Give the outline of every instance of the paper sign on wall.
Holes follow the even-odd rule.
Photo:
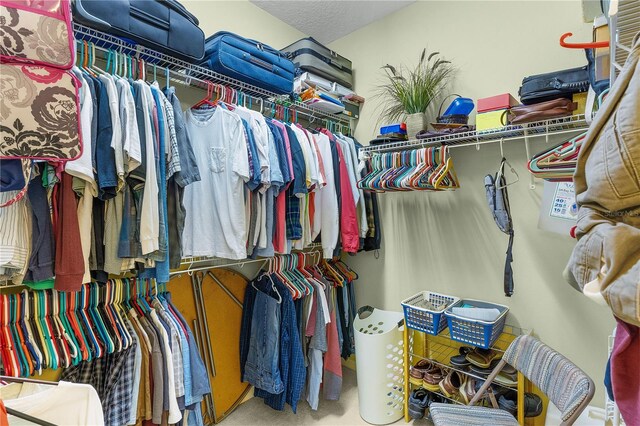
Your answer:
[[[578,208],[575,199],[575,191],[573,182],[562,182],[557,183],[549,214],[550,217],[565,219],[574,221],[576,220]]]

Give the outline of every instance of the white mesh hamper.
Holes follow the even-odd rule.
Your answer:
[[[383,425],[395,422],[403,416],[403,333],[398,324],[403,318],[403,314],[399,312],[386,311],[365,306],[359,309],[353,325],[355,334],[357,381],[358,385],[359,409],[361,418],[370,424]]]

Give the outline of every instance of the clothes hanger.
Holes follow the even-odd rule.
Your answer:
[[[30,340],[39,360],[39,371],[47,367],[46,358],[46,354],[43,341],[38,331],[34,318],[34,304],[32,298],[32,294],[25,289],[22,293],[23,298],[22,302],[24,309],[24,323]]]
[[[55,347],[59,357],[60,368],[68,368],[71,364],[71,349],[68,347],[63,335],[63,331],[59,328],[56,318],[55,302],[52,295],[51,290],[44,290],[43,294],[45,302],[46,312],[45,318],[52,337],[52,341]]]
[[[42,355],[34,340],[29,320],[28,307],[29,309],[28,297],[26,294],[27,290],[25,289],[16,296],[19,300],[19,307],[18,316],[20,319],[20,325],[22,329],[22,333],[25,339],[25,342],[31,354],[34,365],[34,375],[36,371],[41,375],[42,367]]]
[[[57,318],[64,333],[64,336],[68,341],[71,351],[71,364],[75,366],[82,360],[82,350],[80,344],[76,338],[75,331],[69,321],[66,303],[66,298],[61,297],[61,293],[65,293],[53,290],[54,303],[57,305]]]
[[[77,306],[77,298],[78,292],[69,293],[67,292],[60,292],[59,294],[62,304],[64,304],[67,317],[75,336],[77,342],[78,342],[81,353],[81,361],[90,361],[93,357],[90,348],[89,336],[85,334],[81,324],[82,324],[81,314],[76,310]]]
[[[560,42],[559,42],[562,47],[574,49],[589,49],[604,48],[608,48],[610,45],[609,41],[592,42],[582,43],[569,43],[565,41],[568,37],[574,36],[572,32],[568,32],[563,34],[560,38]]]
[[[24,318],[24,306],[21,292],[14,295],[16,303],[16,308],[17,328],[23,347],[27,356],[28,362],[30,359],[30,375],[36,374],[34,373],[40,370],[40,361],[37,354],[34,349],[26,328]]]
[[[98,336],[99,334],[97,326],[92,326],[89,302],[89,292],[88,288],[89,284],[83,284],[80,291],[76,292],[77,304],[80,308],[79,312],[80,312],[81,323],[84,328],[85,335],[89,337],[88,341],[92,355],[92,358],[99,358],[103,356],[103,347]]]
[[[100,302],[100,289],[97,282],[89,283],[89,310],[93,324],[97,329],[100,340],[105,344],[105,351],[107,354],[111,354],[115,352],[116,344],[113,339],[113,332],[110,328],[109,320],[102,315],[102,306]]]
[[[10,315],[8,295],[0,295],[0,300],[2,300],[2,322],[1,326],[2,332],[2,340],[3,367],[7,375],[14,376],[19,375],[19,369],[16,354],[13,350],[14,346],[9,327],[9,319]]]
[[[18,362],[19,374],[21,376],[29,376],[31,372],[30,366],[31,362],[27,359],[28,355],[27,355],[16,326],[16,316],[17,312],[16,303],[16,298],[13,294],[9,296],[9,328],[12,334],[13,341],[15,342],[14,350],[15,350]]]
[[[49,368],[56,369],[62,365],[62,356],[57,347],[56,346],[55,336],[48,322],[46,295],[44,291],[38,291],[36,294],[36,299],[38,303],[39,320],[41,325],[42,331],[51,356],[52,364]]]
[[[277,296],[277,303],[280,304],[282,303],[282,297],[275,287],[275,284],[270,274],[262,274],[267,277],[271,283],[271,288],[273,291]],[[252,280],[252,287],[257,291],[262,291],[256,287],[255,283],[255,279],[253,282]],[[271,295],[268,296],[272,297]],[[269,293],[264,293],[267,294]]]

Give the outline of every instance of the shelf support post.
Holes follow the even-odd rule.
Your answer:
[[[525,145],[527,160],[528,162],[531,158],[530,149],[529,134],[528,127],[526,124],[524,127],[524,137]],[[529,187],[531,190],[535,190],[536,186],[535,179],[533,175],[534,174],[529,173],[530,178],[530,182]]]

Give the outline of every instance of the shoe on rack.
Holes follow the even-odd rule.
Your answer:
[[[427,360],[419,360],[415,365],[410,368],[409,377],[410,383],[411,383],[417,386],[422,386],[424,373],[428,371],[433,368],[432,364]]]
[[[466,355],[466,359],[472,364],[478,367],[483,368],[490,368],[493,361],[498,360],[502,357],[502,353],[489,349],[475,348],[474,350]]]
[[[513,367],[507,364],[496,377],[494,380],[498,384],[509,387],[517,387],[517,378],[518,374],[517,370]]]
[[[445,396],[451,398],[457,394],[461,386],[466,382],[467,376],[455,370],[451,370],[444,379],[440,382],[439,387]]]
[[[508,412],[515,417],[517,417],[517,396],[512,400],[511,395],[505,394],[499,396],[498,400],[498,404],[499,408]]]
[[[434,368],[424,373],[423,380],[423,387],[428,390],[433,392],[434,391],[440,391],[439,383],[444,379],[445,374],[440,367],[434,367]]]
[[[450,365],[457,368],[461,369],[465,369],[472,364],[466,359],[466,355],[460,354],[461,355],[456,355],[451,357],[450,360]]]
[[[476,379],[472,377],[467,377],[465,383],[460,386],[459,391],[461,398],[465,405],[469,405],[470,402],[476,394]]]
[[[538,416],[542,413],[543,405],[541,398],[537,394],[529,393],[525,393],[524,398],[524,417],[534,417]]]
[[[423,388],[417,388],[411,392],[408,403],[408,410],[409,414],[412,419],[420,419],[424,417],[426,410],[429,405],[430,401],[430,393]]]

